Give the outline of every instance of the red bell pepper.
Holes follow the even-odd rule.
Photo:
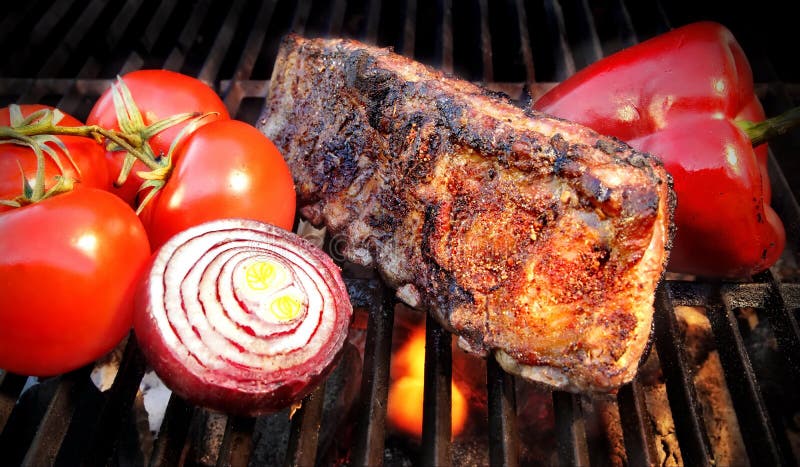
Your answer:
[[[638,149],[660,158],[673,178],[677,201],[675,216],[677,229],[667,270],[709,277],[745,277],[767,269],[777,261],[785,247],[785,232],[782,222],[770,206],[771,189],[767,171],[767,146],[754,147],[749,134],[743,129],[751,122],[764,122],[765,112],[754,92],[752,71],[743,50],[727,27],[713,22],[698,22],[681,27],[611,55],[588,66],[553,88],[533,103],[534,109],[584,124],[601,133],[618,137]]]

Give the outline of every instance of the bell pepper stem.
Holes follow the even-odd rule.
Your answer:
[[[779,115],[760,122],[742,121],[736,121],[737,125],[745,132],[751,141],[753,147],[758,146],[777,136],[784,134],[793,128],[800,125],[800,106],[791,109]]]

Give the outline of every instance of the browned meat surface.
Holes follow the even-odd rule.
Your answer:
[[[518,108],[508,100],[389,51],[346,40],[309,40],[293,35],[284,40],[275,65],[265,109],[258,127],[280,147],[292,170],[303,215],[316,225],[326,225],[349,261],[376,268],[407,304],[431,312],[445,328],[460,336],[459,344],[477,354],[493,353],[506,370],[555,387],[575,391],[608,391],[632,379],[650,336],[655,288],[667,258],[673,198],[669,176],[654,158],[576,124]]]

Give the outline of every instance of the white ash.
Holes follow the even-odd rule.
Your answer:
[[[310,223],[300,218],[296,232],[298,235],[304,238],[319,248],[323,248],[327,227],[317,228]]]
[[[147,413],[150,431],[154,434],[157,434],[163,421],[168,402],[172,393],[167,387],[153,371],[147,371],[143,377],[139,389],[142,395],[145,409]]]
[[[111,388],[118,372],[124,350],[127,343],[127,338],[125,338],[113,349],[95,362],[94,367],[91,373],[90,378],[99,391],[104,392]]]

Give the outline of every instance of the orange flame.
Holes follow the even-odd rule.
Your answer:
[[[424,325],[415,329],[409,339],[395,355],[393,359],[391,372],[392,376],[392,382],[389,388],[387,412],[387,418],[393,427],[410,435],[421,437],[422,431],[424,379],[425,345],[425,330]],[[464,428],[468,410],[466,398],[456,384],[452,382],[451,391],[451,430],[452,436],[458,435]]]

